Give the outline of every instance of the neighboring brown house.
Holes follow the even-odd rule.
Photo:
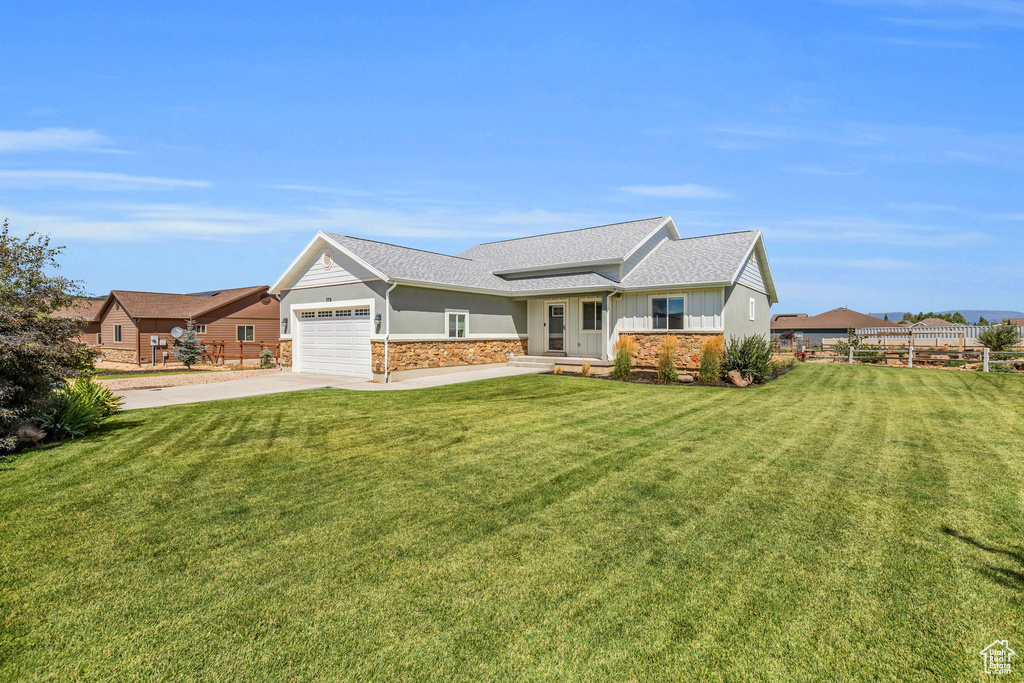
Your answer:
[[[802,314],[780,314],[773,316],[770,325],[773,339],[778,340],[784,333],[792,332],[791,338],[794,345],[819,346],[825,338],[846,337],[849,328],[872,327],[897,327],[896,323],[877,318],[842,307],[813,316]]]
[[[278,297],[268,294],[269,287],[265,285],[188,294],[179,294],[114,290],[95,307],[92,300],[70,312],[60,312],[68,317],[74,312],[90,321],[85,332],[86,341],[99,349],[101,359],[118,362],[137,363],[163,362],[163,353],[173,345],[172,328],[184,328],[188,319],[195,320],[198,335],[207,346],[222,343],[229,344],[228,352],[237,351],[239,342],[249,343],[246,354],[258,353],[259,343],[278,344],[280,334],[280,305]],[[154,349],[151,343],[151,336],[157,336],[161,343]],[[174,361],[174,355],[169,353],[168,360]]]
[[[64,318],[83,318],[86,322],[77,341],[93,346],[98,345],[98,337],[100,330],[99,314],[108,297],[100,297],[98,298],[89,298],[80,300],[77,305],[53,312],[55,317]]]
[[[1009,324],[1016,326],[1024,326],[1024,318],[1009,318]]]

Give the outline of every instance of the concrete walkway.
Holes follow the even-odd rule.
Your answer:
[[[346,389],[360,391],[398,391],[432,387],[540,372],[536,369],[506,366],[473,370],[405,380],[387,384],[375,383],[365,379],[332,375],[284,372],[215,383],[126,391],[122,392],[125,410],[221,400],[276,393],[324,388]]]

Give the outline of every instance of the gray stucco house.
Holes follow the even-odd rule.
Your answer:
[[[319,231],[270,290],[281,297],[283,356],[290,353],[293,371],[327,373],[395,380],[417,374],[452,370],[487,363],[528,362],[533,356],[567,361],[589,359],[597,367],[606,366],[618,335],[631,334],[639,344],[638,365],[651,364],[664,335],[675,335],[679,341],[678,364],[693,367],[700,341],[708,335],[769,335],[770,306],[778,300],[760,231],[750,231],[682,238],[670,216],[641,220],[481,244],[454,256]]]

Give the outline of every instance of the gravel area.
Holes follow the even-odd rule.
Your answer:
[[[278,369],[234,370],[226,370],[198,373],[134,378],[130,377],[122,377],[111,379],[98,379],[97,381],[107,386],[114,391],[148,389],[220,382],[282,372]]]

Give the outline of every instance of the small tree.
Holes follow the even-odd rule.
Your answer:
[[[259,366],[262,369],[270,369],[274,367],[274,363],[275,361],[273,351],[268,348],[261,350]]]
[[[632,371],[632,365],[635,346],[633,339],[627,335],[621,335],[614,347],[615,355],[614,366],[610,376],[616,379],[627,379],[630,375]]]
[[[673,335],[666,335],[663,339],[658,351],[658,365],[657,370],[658,380],[664,382],[672,382],[676,381],[678,374],[675,365],[675,355],[678,345],[678,339]]]
[[[987,326],[989,325],[989,321],[983,316],[979,316],[979,318],[977,322],[977,325],[982,326]]]
[[[11,236],[6,219],[0,231],[0,455],[18,446],[17,430],[40,415],[54,390],[64,385],[64,380],[91,370],[94,354],[78,340],[85,323],[83,319],[55,317],[53,312],[72,307],[83,293],[78,282],[49,273],[60,267],[57,258],[65,248],[51,246],[49,237],[33,232],[23,239]]]
[[[186,324],[186,329],[183,335],[175,344],[172,351],[180,362],[190,369],[192,365],[200,361],[205,351],[204,346],[195,331],[195,325],[194,320],[189,319]]]
[[[1007,324],[997,325],[989,326],[979,334],[978,338],[981,343],[993,351],[1004,351],[1011,348],[1020,342],[1021,338],[1015,326]]]

